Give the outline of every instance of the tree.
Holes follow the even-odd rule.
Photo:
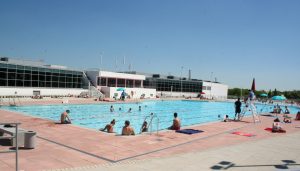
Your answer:
[[[272,97],[272,93],[271,88],[268,93],[268,97],[271,98]]]
[[[278,94],[276,87],[273,93],[274,96],[277,96]]]

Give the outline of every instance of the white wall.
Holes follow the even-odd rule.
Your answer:
[[[140,99],[141,95],[144,94],[145,94],[145,98],[156,98],[156,89],[138,88],[125,88],[125,92],[129,95],[134,99]],[[105,94],[105,97],[113,98],[115,93],[118,93],[118,96],[116,97],[120,98],[122,91],[117,91],[118,88],[116,87],[101,87],[101,92]],[[131,93],[131,92],[133,92],[133,98]]]
[[[199,93],[195,93],[181,92],[183,93],[179,92],[174,92],[166,91],[160,92],[162,91],[157,91],[157,96],[161,97],[162,94],[162,97],[184,97],[182,96],[187,97],[197,97]]]
[[[103,77],[115,78],[128,79],[141,80],[145,80],[146,77],[143,75],[134,74],[120,73],[105,71],[100,71],[100,75],[98,76]]]
[[[81,92],[86,91],[88,90],[84,89],[74,89],[70,88],[66,89],[58,88],[21,88],[13,88],[1,87],[0,90],[0,96],[15,96],[13,95],[22,96],[33,96],[33,91],[40,91],[40,95],[43,96],[51,96],[55,95],[59,96],[74,95],[79,95]],[[16,94],[14,93],[17,92]]]
[[[202,91],[206,94],[201,95],[203,96],[210,99],[212,98],[215,99],[223,99],[223,100],[227,99],[228,89],[228,85],[221,84],[219,83],[203,82],[203,86],[207,86],[211,87],[211,90],[204,90]]]

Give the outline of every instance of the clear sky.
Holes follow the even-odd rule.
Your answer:
[[[215,78],[231,87],[250,88],[252,80],[255,76],[257,89],[270,89],[287,90],[300,89],[299,69],[300,59],[300,0],[253,0],[249,1],[237,0],[209,0],[205,1],[199,0],[80,0],[0,0],[0,56],[14,57],[33,60],[42,59],[47,63],[62,65],[83,69],[100,67],[106,70],[128,70],[131,63],[131,70],[145,72],[167,74],[188,76],[188,69],[192,69],[192,78],[205,79]],[[125,55],[125,65],[123,60]]]

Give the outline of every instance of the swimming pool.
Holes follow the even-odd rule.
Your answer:
[[[219,115],[223,116],[227,114],[230,118],[234,118],[234,103],[228,102],[215,102],[193,101],[177,100],[179,101],[147,101],[139,103],[96,104],[86,104],[76,105],[72,104],[52,105],[24,106],[10,107],[6,106],[1,108],[3,109],[22,113],[26,115],[35,116],[49,119],[55,121],[59,121],[62,112],[68,109],[71,111],[70,115],[73,124],[84,127],[99,130],[97,129],[102,128],[113,119],[116,119],[115,131],[121,134],[121,130],[124,125],[124,120],[129,120],[137,133],[139,133],[142,124],[146,116],[149,116],[151,112],[155,114],[159,117],[159,131],[168,128],[172,123],[173,117],[173,113],[177,112],[181,122],[182,126],[186,126],[210,122],[217,121]],[[256,104],[258,114],[259,113],[272,111],[273,107],[272,105]],[[288,107],[293,115],[300,109],[295,107]],[[157,121],[155,117],[153,120],[153,131],[157,130]],[[113,105],[115,111],[110,113],[110,106]],[[132,108],[132,112],[128,113],[129,108]],[[141,106],[141,112],[137,109]],[[251,114],[248,111],[246,115]]]

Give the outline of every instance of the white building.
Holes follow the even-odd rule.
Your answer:
[[[228,91],[228,85],[223,84],[214,82],[211,82],[203,81],[202,90],[203,93],[206,93],[201,95],[206,98],[213,99],[223,100],[227,99]]]
[[[121,94],[124,90],[129,97],[134,99],[147,98],[156,98],[156,89],[149,88],[145,88],[143,87],[143,83],[146,77],[144,75],[134,74],[120,73],[105,71],[95,70],[91,70],[93,71],[87,71],[85,72],[87,76],[94,86],[99,90],[106,96],[104,97],[113,98],[120,98]]]

